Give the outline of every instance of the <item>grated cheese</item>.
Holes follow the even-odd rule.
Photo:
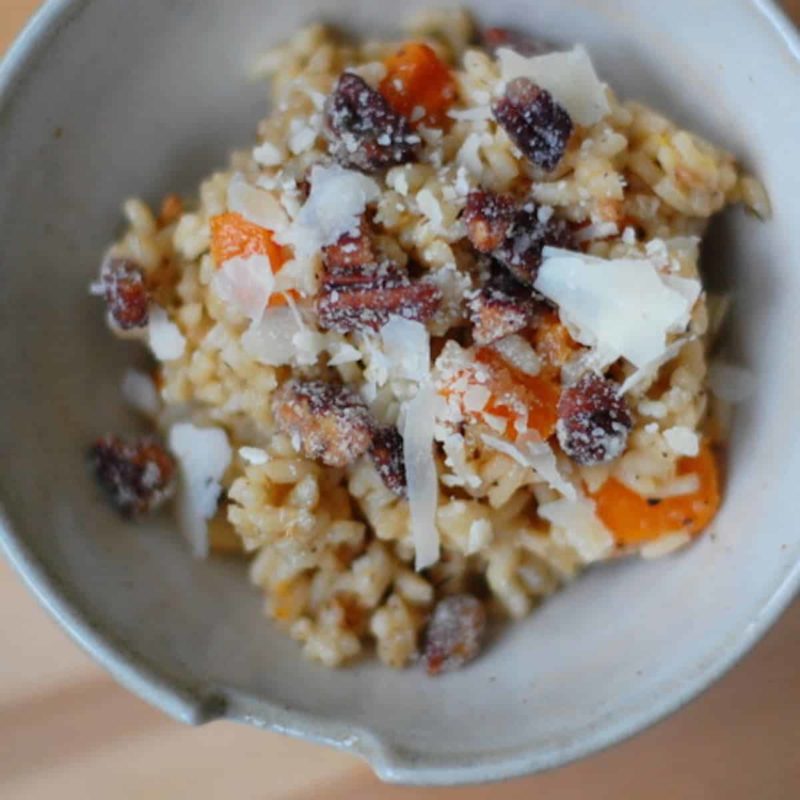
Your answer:
[[[169,434],[169,446],[179,465],[181,480],[178,496],[178,514],[180,526],[196,557],[206,558],[209,548],[207,523],[216,513],[221,487],[220,482],[232,459],[232,451],[225,431],[216,427],[200,428],[190,423],[178,423],[171,428]]]
[[[539,516],[549,522],[556,529],[554,538],[559,539],[575,550],[585,563],[597,561],[607,557],[613,549],[614,543],[613,537],[596,515],[594,502],[584,496],[579,496],[574,500],[562,499],[539,505],[537,512]]]
[[[427,380],[430,370],[430,354],[429,335],[425,326],[419,322],[398,317],[392,317],[382,328],[380,332],[387,368],[388,376],[420,382]]]
[[[585,126],[591,126],[610,113],[610,107],[605,84],[599,80],[586,49],[580,45],[569,51],[550,53],[545,55],[526,57],[509,48],[500,48],[497,55],[500,65],[502,80],[509,81],[519,77],[524,77],[550,92],[557,101],[565,108],[576,123]]]
[[[666,430],[663,435],[670,448],[675,452],[681,455],[692,457],[696,456],[699,452],[699,437],[697,433],[689,428],[684,426],[676,426]]]
[[[269,453],[261,448],[243,446],[239,450],[239,455],[246,463],[257,466],[266,464],[270,459]]]
[[[286,213],[276,198],[270,193],[262,189],[250,185],[242,175],[235,175],[230,182],[228,190],[228,207],[231,212],[239,213],[246,221],[276,233],[285,230],[289,222]]]

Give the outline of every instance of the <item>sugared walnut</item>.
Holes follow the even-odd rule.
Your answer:
[[[324,271],[324,280],[329,283],[343,284],[361,281],[368,275],[372,274],[377,270],[378,258],[374,248],[370,229],[366,221],[362,221],[357,229],[344,235],[335,244],[324,247],[322,252]]]
[[[594,373],[588,373],[572,386],[563,390],[558,407],[557,437],[563,451],[576,462],[582,465],[592,465],[611,461],[621,455],[625,448],[632,425],[632,418],[625,398],[619,394],[619,386],[614,382]]]
[[[521,152],[534,164],[547,171],[552,171],[561,162],[573,130],[573,123],[567,111],[555,101],[550,93],[526,78],[516,78],[508,83],[504,94],[492,107],[495,118]]]
[[[517,31],[499,27],[485,29],[482,36],[482,45],[494,56],[500,48],[507,48],[513,50],[519,54],[528,57],[544,54],[551,51],[553,47],[549,43]]]
[[[497,265],[492,265],[489,277],[485,284],[469,302],[468,306],[470,320],[473,325],[472,332],[474,343],[483,346],[520,331],[528,326],[537,308],[531,289],[518,282],[508,271]]]
[[[291,436],[296,445],[308,457],[331,467],[344,467],[365,453],[372,443],[372,421],[368,410],[358,395],[343,385],[321,381],[309,381],[293,380],[283,385],[275,394],[273,402],[273,411],[278,427]]]
[[[132,260],[123,258],[108,258],[103,264],[100,275],[100,289],[104,297],[110,317],[114,324],[124,331],[144,327],[148,324],[151,296],[147,286],[143,269]]]
[[[577,249],[570,223],[554,216],[551,209],[528,202],[516,212],[511,230],[503,243],[493,252],[493,256],[507,268],[518,281],[530,286],[535,282],[538,270],[541,265],[543,250],[547,246],[571,250]]]
[[[388,426],[377,430],[374,434],[372,444],[369,452],[372,461],[377,471],[384,483],[391,491],[400,496],[405,496],[407,489],[406,475],[404,461],[404,454],[403,439],[396,427]]]
[[[470,193],[462,217],[466,225],[468,238],[477,251],[484,253],[489,253],[502,245],[506,238],[513,223],[515,214],[515,204],[513,198],[506,195],[498,195],[492,192],[478,190]]]
[[[486,623],[486,612],[480,601],[472,595],[464,594],[444,598],[437,603],[426,631],[423,653],[423,661],[429,675],[433,676],[461,668],[478,655],[482,644]]]
[[[345,72],[340,77],[327,103],[326,110],[327,135],[330,142],[332,154],[341,164],[367,172],[375,172],[393,165],[403,164],[414,160],[420,140],[412,131],[408,122],[404,117],[392,110],[383,96],[372,88],[360,77],[352,73]]]
[[[391,268],[384,274],[378,273],[373,278],[345,285],[325,283],[317,301],[317,312],[321,328],[344,333],[360,330],[378,330],[394,316],[425,323],[433,317],[441,304],[442,298],[441,290],[429,281],[412,281],[397,268]]]
[[[125,516],[137,516],[153,510],[172,494],[176,471],[174,459],[160,443],[150,438],[127,442],[115,436],[107,436],[98,440],[91,448],[89,458],[99,484],[106,491],[115,507]]]

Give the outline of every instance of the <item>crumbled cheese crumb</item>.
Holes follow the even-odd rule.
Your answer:
[[[270,458],[269,454],[261,448],[244,446],[244,447],[239,448],[239,455],[246,463],[257,466],[267,464]]]
[[[167,313],[162,307],[156,306],[151,309],[149,317],[148,332],[148,339],[151,350],[157,359],[164,362],[175,360],[182,357],[185,351],[186,340],[177,325],[169,320]]]
[[[675,426],[664,431],[664,438],[671,449],[675,452],[681,455],[693,457],[699,453],[699,437],[696,432],[684,426]]]
[[[220,299],[254,322],[259,322],[262,318],[275,285],[270,259],[263,255],[256,254],[245,257],[236,257],[228,260],[215,273],[212,280],[213,289]]]
[[[178,423],[171,428],[169,434],[169,447],[179,463],[181,482],[178,497],[178,516],[181,529],[189,542],[196,557],[207,557],[209,548],[207,521],[215,515],[221,488],[220,482],[231,461],[232,453],[226,432],[219,427],[200,428],[190,423]]]

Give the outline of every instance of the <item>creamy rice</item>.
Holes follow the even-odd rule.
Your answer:
[[[710,217],[735,202],[768,217],[768,200],[759,182],[741,171],[733,157],[636,102],[623,102],[599,82],[584,88],[603,109],[591,123],[576,125],[556,166],[547,172],[524,156],[492,112],[510,77],[488,49],[478,46],[471,20],[461,12],[435,12],[414,21],[408,41],[426,42],[451,72],[454,92],[443,123],[412,125],[425,109],[410,111],[414,160],[364,172],[332,164],[326,104],[344,70],[357,74],[374,90],[382,85],[400,42],[345,44],[323,26],[310,27],[264,57],[258,68],[272,83],[272,110],[259,126],[257,146],[233,156],[230,168],[209,177],[191,202],[169,197],[159,218],[138,199],[124,204],[129,228],[108,254],[140,268],[150,292],[148,323],[128,331],[147,340],[155,356],[156,401],[144,375],[125,382],[171,445],[177,423],[190,424],[179,463],[181,520],[197,554],[247,556],[251,581],[265,593],[265,613],[313,658],[335,667],[372,648],[387,665],[400,668],[419,657],[433,609],[443,597],[473,593],[493,616],[520,618],[589,564],[636,552],[651,558],[685,546],[714,513],[718,499],[712,448],[720,444],[721,426],[710,418],[706,378],[710,336],[709,299],[699,283],[699,244]],[[534,203],[543,226],[554,218],[569,226],[580,269],[636,262],[677,303],[680,285],[689,298],[684,323],[663,332],[661,360],[637,367],[619,351],[602,360],[602,341],[591,343],[585,316],[536,308],[569,349],[549,373],[547,343],[524,327],[486,346],[531,381],[550,379],[561,392],[594,369],[624,388],[617,458],[570,458],[552,429],[543,437],[511,425],[490,399],[495,379],[463,378],[481,372],[470,341],[469,301],[480,287],[479,260],[464,218],[467,197],[479,189]],[[325,264],[324,214],[340,226],[346,205],[355,209],[353,221],[369,206],[374,247],[386,260],[436,290],[437,310],[423,322],[406,319],[392,330],[323,330],[316,311]],[[331,467],[304,452],[300,434],[275,420],[275,393],[291,379],[345,384],[362,399],[375,425],[395,429],[405,444],[409,490],[394,491],[367,454]],[[272,232],[285,265],[271,253],[260,261],[237,256],[219,264],[213,253],[213,220],[231,213]],[[432,424],[431,464],[438,477],[432,489],[408,462],[409,440]],[[558,291],[559,266],[571,263],[562,250],[546,251],[535,289],[539,292],[550,267]],[[340,196],[309,209],[325,178]],[[426,530],[424,492],[433,492],[435,511]],[[196,433],[213,429],[222,439],[202,444]],[[592,105],[564,101],[580,118]]]

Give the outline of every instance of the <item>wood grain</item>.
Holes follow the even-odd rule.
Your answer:
[[[540,797],[550,800],[616,800],[634,798],[653,800],[783,800],[800,796],[800,737],[797,710],[800,706],[800,603],[794,605],[758,647],[724,679],[675,716],[617,747],[554,772],[493,787],[446,790],[415,790],[382,786],[365,766],[349,755],[224,722],[193,730],[176,724],[115,685],[44,613],[4,562],[0,561],[0,796],[6,800],[110,798],[268,798],[272,800],[316,800],[321,797],[354,800],[475,800],[501,796],[506,800]],[[34,0],[0,0],[0,50],[4,49],[37,4]],[[800,0],[787,0],[785,7],[800,22]]]

